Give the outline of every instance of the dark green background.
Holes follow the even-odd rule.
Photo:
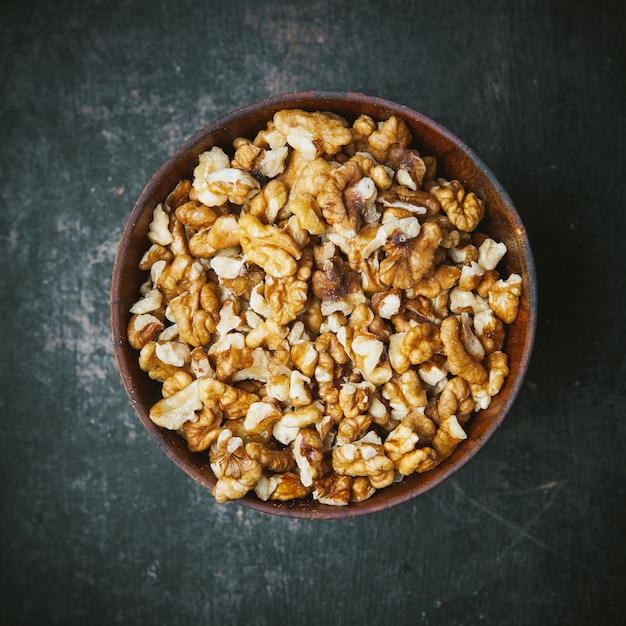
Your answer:
[[[134,0],[55,1],[3,0],[0,9],[1,370],[0,421],[0,621],[4,624],[467,624],[620,624],[626,610],[624,461],[626,430],[624,276],[626,171],[624,4],[615,0],[430,2],[313,0],[305,2]],[[528,229],[537,265],[540,310],[536,346],[525,385],[503,426],[476,459],[437,490],[390,511],[345,521],[300,521],[261,515],[233,503],[222,507],[164,456],[135,417],[116,370],[109,332],[109,288],[116,247],[130,209],[154,171],[194,131],[235,108],[278,93],[301,89],[355,90],[392,99],[427,114],[464,139],[491,168],[512,197]]]

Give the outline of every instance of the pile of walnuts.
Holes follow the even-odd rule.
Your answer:
[[[447,458],[466,435],[463,427],[474,412],[486,408],[508,375],[508,357],[502,350],[506,327],[517,318],[522,277],[514,274],[502,279],[496,269],[507,247],[474,230],[485,214],[484,202],[457,181],[437,177],[435,160],[411,147],[412,136],[404,120],[392,116],[381,123],[363,114],[352,123],[333,113],[282,109],[253,139],[237,138],[230,155],[217,146],[201,154],[192,180],[182,180],[154,211],[148,237],[151,243],[139,266],[150,275],[131,311],[127,340],[139,351],[140,367],[162,385],[162,398],[151,408],[150,417],[159,426],[179,432],[193,452],[208,452],[217,481],[213,494],[218,502],[242,497],[252,490],[263,500],[289,500],[308,497],[333,506],[361,501],[407,475],[430,470]]]

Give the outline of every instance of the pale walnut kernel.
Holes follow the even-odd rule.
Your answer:
[[[382,442],[376,434],[371,431],[359,440],[341,445],[334,448],[332,454],[332,465],[334,470],[341,475],[355,476],[366,476],[374,488],[380,489],[390,485],[393,481],[395,475],[393,462],[386,456]]]
[[[455,316],[450,316],[443,320],[440,329],[440,336],[445,354],[448,358],[448,362],[451,374],[463,377],[469,384],[482,384],[486,382],[487,378],[487,373],[485,369],[477,359],[468,353],[461,338],[461,321]]]
[[[473,231],[484,217],[485,203],[472,192],[467,193],[461,183],[456,180],[448,181],[444,179],[438,179],[428,187],[428,191],[435,195],[441,204],[442,209],[447,215],[451,223],[460,230],[465,232],[469,232]]]
[[[380,279],[384,284],[401,289],[409,289],[423,278],[434,272],[434,256],[441,240],[441,230],[435,223],[426,222],[422,227],[418,236],[407,240],[401,231],[395,231],[384,247],[388,256],[380,262]]]
[[[413,365],[419,365],[429,360],[441,347],[438,327],[430,322],[424,322],[410,328],[407,332],[398,333],[391,335],[389,345],[389,359],[394,370],[401,374],[405,372]]]
[[[137,350],[141,350],[146,344],[150,342],[164,329],[164,325],[162,321],[153,315],[147,313],[138,315],[136,314],[130,318],[127,331],[127,337],[130,345]]]
[[[282,325],[292,323],[304,308],[306,304],[308,296],[308,285],[306,281],[299,280],[292,276],[282,278],[278,278],[271,276],[267,276],[265,283],[264,295],[270,310],[270,314],[277,324]]]
[[[519,301],[522,291],[522,278],[517,274],[513,274],[506,280],[498,280],[489,291],[488,299],[490,308],[493,310],[497,317],[507,324],[514,322],[517,316],[519,307]]]
[[[348,504],[351,498],[352,492],[352,485],[354,480],[351,476],[341,475],[333,471],[318,480],[312,494],[314,499],[321,503],[336,506],[344,506]]]
[[[345,237],[354,237],[358,232],[363,224],[375,222],[380,216],[375,206],[376,188],[372,180],[365,176],[358,162],[350,160],[332,172],[323,190],[317,197],[317,201],[327,222],[341,235]]]
[[[229,429],[225,427],[220,434],[217,440],[210,445],[210,458],[211,468],[218,480],[213,491],[213,495],[217,502],[222,503],[226,501],[242,497],[254,487],[262,474],[262,468],[260,464],[248,456],[240,437],[234,437]]]
[[[281,229],[272,225],[264,225],[255,215],[245,214],[239,219],[240,241],[245,256],[248,261],[261,267],[268,275],[280,278],[294,275],[299,267],[296,262],[301,256],[301,251],[290,236]]]

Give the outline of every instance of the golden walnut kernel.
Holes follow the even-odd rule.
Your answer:
[[[350,506],[412,474],[429,471],[450,456],[466,437],[464,428],[475,412],[485,409],[504,384],[510,368],[504,349],[507,327],[516,319],[522,293],[522,277],[502,272],[507,246],[476,230],[488,207],[458,181],[444,178],[434,157],[420,155],[405,121],[395,115],[379,121],[363,114],[351,123],[334,113],[281,110],[253,137],[237,137],[230,146],[215,146],[200,155],[192,177],[178,182],[164,200],[155,207],[139,269],[148,275],[129,313],[127,337],[148,377],[162,384],[162,397],[150,409],[154,424],[178,432],[192,453],[207,455],[217,481],[213,494],[219,503],[253,494],[266,501],[315,500],[323,505]]]

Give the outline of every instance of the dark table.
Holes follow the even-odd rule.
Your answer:
[[[626,613],[625,482],[626,401],[624,339],[626,211],[624,3],[617,1],[473,1],[446,3],[387,0],[288,2],[157,0],[4,0],[0,9],[0,166],[2,261],[0,438],[1,514],[0,620],[2,624],[621,624]],[[300,521],[263,515],[234,504],[220,505],[166,458],[136,419],[116,370],[109,332],[109,286],[117,244],[133,202],[167,155],[195,131],[230,110],[277,93],[306,89],[355,90],[401,102],[440,122],[478,152],[511,195],[531,236],[539,283],[539,319],[534,353],[523,390],[500,430],[473,461],[436,490],[389,511],[344,521]]]

